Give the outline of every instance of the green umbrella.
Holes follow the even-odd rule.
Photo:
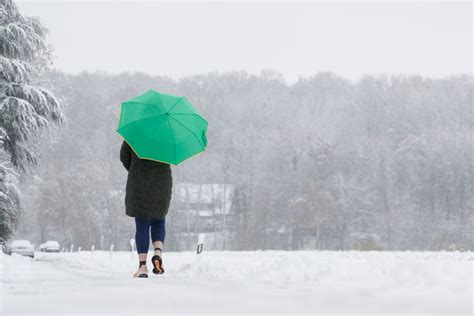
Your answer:
[[[185,97],[164,94],[150,90],[142,94],[122,103],[120,119],[117,131],[133,149],[139,158],[154,160],[176,165],[206,149],[207,143],[206,133],[208,122],[193,106]]]

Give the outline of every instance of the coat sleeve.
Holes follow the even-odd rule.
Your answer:
[[[120,152],[120,159],[123,165],[128,172],[130,167],[131,161],[131,149],[129,145],[124,141],[123,141]]]

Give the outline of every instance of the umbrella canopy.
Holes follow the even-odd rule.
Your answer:
[[[170,95],[156,92],[152,89],[142,94],[122,103],[119,125],[117,131],[125,140],[135,152],[139,158],[158,161],[176,165],[185,160],[205,150],[207,143],[206,133],[208,122],[193,106],[185,97]]]

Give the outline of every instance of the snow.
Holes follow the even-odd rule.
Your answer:
[[[27,240],[13,240],[11,243],[11,247],[32,247],[31,243]]]
[[[165,275],[151,274],[151,266],[148,261],[149,279],[135,279],[131,277],[138,264],[136,254],[128,252],[83,251],[74,253],[35,253],[35,259],[20,256],[0,254],[1,287],[0,308],[2,316],[20,313],[57,314],[110,313],[131,314],[154,313],[258,313],[311,313],[366,314],[370,313],[417,314],[453,313],[470,315],[473,301],[473,254],[469,252],[361,252],[302,251],[298,252],[268,251],[243,252],[203,251],[199,265],[196,259],[196,254],[191,252],[164,253]]]

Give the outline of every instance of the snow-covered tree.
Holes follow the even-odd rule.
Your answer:
[[[112,242],[118,249],[127,250],[134,233],[133,221],[126,217],[123,202],[126,174],[117,156],[122,139],[114,132],[120,111],[120,102],[152,87],[164,92],[188,96],[209,121],[208,138],[212,141],[204,153],[172,169],[174,182],[231,184],[236,186],[231,210],[239,216],[226,215],[225,228],[233,235],[226,235],[225,249],[291,249],[295,240],[295,249],[356,249],[369,250],[474,249],[474,203],[473,193],[474,166],[472,140],[473,125],[472,106],[472,77],[456,77],[444,79],[425,79],[414,76],[371,77],[352,83],[331,74],[318,75],[289,86],[267,77],[236,73],[193,76],[177,81],[164,77],[135,74],[110,75],[101,73],[70,75],[55,72],[48,75],[58,82],[57,93],[67,98],[68,127],[60,132],[57,142],[45,152],[35,171],[44,183],[35,182],[33,177],[25,176],[22,185],[24,210],[40,218],[42,224],[20,217],[17,231],[34,239],[52,238],[69,247],[70,243],[90,249],[91,244],[109,246]],[[172,201],[168,221],[167,250],[181,250],[186,234],[179,233],[183,223],[176,214],[181,206]],[[190,233],[199,232],[200,226],[191,222]],[[225,223],[216,219],[214,227],[221,230]],[[194,249],[194,242],[186,250]]]
[[[50,63],[51,57],[51,50],[45,41],[46,30],[37,18],[22,16],[14,2],[10,0],[0,0],[0,152],[0,157],[6,161],[0,163],[0,196],[2,197],[1,220],[6,221],[12,217],[17,203],[13,203],[11,185],[9,181],[11,172],[6,167],[6,163],[10,163],[16,168],[24,170],[26,163],[36,163],[36,158],[34,152],[26,146],[26,141],[40,130],[48,126],[50,121],[60,122],[64,119],[59,102],[51,92],[40,86],[40,76]],[[8,225],[7,221],[1,225]]]
[[[19,192],[14,182],[11,178],[14,177],[14,172],[2,165],[0,165],[0,240],[4,240],[11,234],[13,229],[16,225],[17,221],[17,214],[19,207],[20,197]]]

